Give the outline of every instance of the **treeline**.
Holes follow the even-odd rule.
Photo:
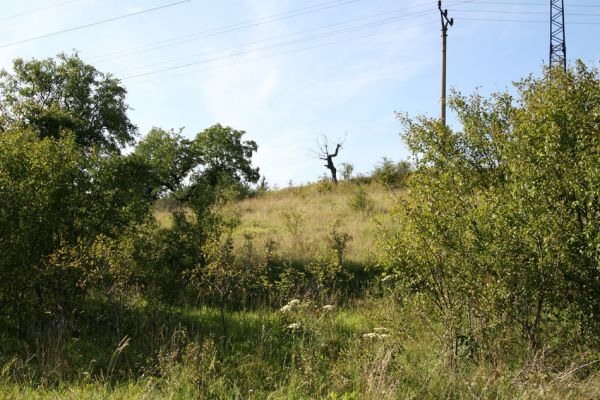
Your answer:
[[[205,244],[220,238],[226,224],[219,216],[218,207],[223,198],[247,191],[250,184],[258,181],[258,170],[250,162],[258,145],[243,138],[244,132],[216,124],[189,139],[176,132],[155,128],[136,143],[137,129],[127,116],[126,91],[117,79],[99,72],[76,56],[61,55],[55,59],[23,61],[19,59],[14,62],[14,72],[1,72],[0,79],[0,312],[3,335],[33,341],[53,330],[72,329],[90,299],[105,302],[116,312],[112,321],[119,335],[119,311],[138,297],[149,303],[177,304],[191,286],[191,271],[210,264],[210,258],[203,250]],[[166,196],[174,198],[179,206],[171,227],[159,227],[152,216],[153,203]],[[125,146],[132,146],[132,151],[124,151]]]

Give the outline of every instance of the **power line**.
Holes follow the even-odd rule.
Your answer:
[[[186,43],[235,31],[249,28],[293,17],[345,5],[356,2],[361,0],[348,0],[341,2],[343,0],[337,0],[328,2],[285,12],[224,26],[186,35],[174,37],[170,39],[109,53],[96,57],[89,58],[90,60],[99,63],[120,58],[143,53],[158,49]],[[399,11],[428,7],[432,4],[428,1],[412,6],[394,10],[389,12],[395,12]],[[454,3],[461,4],[471,3],[475,0],[461,0]]]
[[[540,3],[542,2],[534,3],[517,2],[499,1],[485,1],[475,0],[471,3],[478,4],[482,4],[505,5],[509,5],[532,6],[542,6],[547,7],[549,3]],[[583,4],[569,4],[569,7],[594,8],[600,8],[600,5],[596,4],[597,5]],[[454,5],[456,4],[451,4]]]
[[[508,14],[531,15],[547,15],[547,12],[527,11],[516,10],[512,11],[508,10],[480,10],[458,9],[452,10],[458,12],[481,13],[489,13]],[[565,13],[565,15],[572,16],[587,16],[596,17],[600,16],[600,14],[580,13]]]
[[[203,71],[227,67],[264,59],[284,55],[291,54],[323,47],[344,43],[352,42],[357,40],[386,34],[414,28],[428,25],[436,23],[433,21],[428,21],[419,24],[411,25],[377,32],[368,34],[354,36],[349,38],[298,48],[286,51],[269,54],[232,63],[212,66],[204,68],[181,72],[174,74],[146,79],[133,81],[132,83],[145,83],[157,80],[158,79],[165,79],[172,78],[187,74]],[[135,78],[124,78],[121,80],[129,80]]]
[[[83,29],[102,24],[118,20],[123,19],[142,14],[178,5],[192,1],[193,0],[182,0],[176,2],[156,7],[135,12],[99,21],[62,30],[25,39],[13,42],[0,45],[0,48],[4,48],[21,44],[58,35],[74,31]]]
[[[336,34],[343,33],[359,29],[363,29],[372,25],[381,24],[385,24],[398,21],[412,17],[419,17],[436,12],[431,10],[425,10],[409,14],[405,14],[394,17],[389,16],[397,12],[405,9],[396,10],[373,14],[368,16],[356,18],[335,23],[323,25],[305,30],[267,38],[256,41],[243,43],[232,47],[222,48],[200,53],[190,56],[186,56],[144,65],[145,66],[124,69],[116,72],[123,72],[142,69],[171,63],[179,61],[189,60],[198,57],[230,50],[235,50],[249,46],[272,41],[292,36],[296,36],[342,25],[346,25],[355,22],[371,19],[385,15],[390,17],[372,21],[364,24],[354,25],[344,28],[323,33],[315,36],[311,36],[269,46],[265,48],[278,47],[285,44]],[[260,50],[264,48],[254,49],[252,51]]]
[[[102,62],[138,54],[144,53],[162,48],[169,47],[223,34],[254,27],[291,18],[298,16],[342,6],[360,1],[361,0],[350,0],[344,1],[336,0],[334,1],[306,7],[242,22],[202,31],[140,46],[134,47],[105,54],[98,57],[91,58],[91,61]]]
[[[294,53],[300,52],[322,47],[345,43],[364,38],[382,35],[388,33],[430,24],[435,23],[431,21],[415,25],[408,26],[362,35],[358,35],[348,38],[288,50],[274,53],[261,55],[257,57],[245,59],[230,63],[208,66],[204,68],[181,71],[169,75],[151,76],[164,72],[180,70],[191,66],[240,56],[264,50],[265,49],[256,49],[231,55],[220,57],[208,60],[201,60],[197,62],[186,65],[178,65],[156,71],[152,71],[127,77],[122,79],[135,84],[154,81],[160,79],[174,78],[179,76],[196,72],[228,67],[263,59]],[[537,20],[482,18],[476,18],[460,17],[455,19],[482,21],[518,22],[529,23],[542,23],[547,24],[547,20]],[[600,23],[588,22],[571,22],[568,24],[581,25],[600,25]],[[476,1],[463,1],[459,3],[475,3]],[[268,48],[278,47],[284,44],[279,44]],[[222,50],[216,50],[208,53],[213,53]],[[308,40],[312,38],[303,38],[302,40]],[[264,39],[267,40],[272,40],[276,38]],[[426,15],[424,11],[421,15]],[[144,77],[147,79],[138,79]],[[172,62],[173,60],[166,62]]]
[[[265,46],[255,49],[238,51],[238,52],[224,56],[209,58],[187,63],[151,71],[128,76],[122,79],[130,79],[142,77],[177,69],[181,69],[196,65],[213,62],[223,59],[235,57],[260,51],[270,50],[271,49],[307,41],[315,40],[352,32],[382,26],[388,24],[394,23],[407,18],[407,16],[399,16],[375,21],[359,25],[344,28],[310,36],[303,37],[296,39],[286,41],[272,45]],[[432,13],[431,11],[424,11],[420,14],[425,15]]]
[[[542,23],[546,24],[549,22],[546,20],[532,20],[522,19],[500,18],[493,18],[471,17],[462,17],[453,17],[457,20],[481,21],[498,22],[504,22],[527,23]],[[573,22],[569,21],[567,25],[600,25],[600,22]]]
[[[15,14],[3,17],[0,17],[0,21],[4,21],[28,15],[34,14],[45,11],[50,9],[57,8],[62,6],[79,2],[80,0],[72,0],[68,1],[65,1],[55,4],[40,8],[22,12]]]

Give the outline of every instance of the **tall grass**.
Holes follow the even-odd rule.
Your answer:
[[[401,195],[401,190],[392,191],[377,184],[372,184],[362,187],[350,181],[341,181],[338,186],[328,190],[320,190],[318,184],[290,188],[264,193],[261,197],[247,199],[232,206],[240,216],[240,223],[235,232],[236,240],[240,243],[245,235],[251,235],[259,246],[270,240],[277,241],[280,251],[294,258],[301,258],[308,254],[313,254],[326,247],[326,240],[333,226],[337,225],[340,231],[348,234],[352,239],[347,245],[346,260],[352,263],[363,264],[369,262],[375,249],[380,224],[390,224],[390,212],[397,197]],[[372,204],[367,211],[353,206],[353,198],[357,190],[364,190]]]
[[[499,355],[495,361],[475,356],[464,358],[456,369],[449,368],[442,357],[443,344],[436,336],[435,321],[424,322],[416,304],[399,305],[392,295],[381,298],[371,297],[356,301],[343,308],[329,307],[313,302],[300,301],[285,312],[269,309],[228,314],[231,336],[225,349],[215,335],[216,311],[206,308],[178,310],[171,321],[164,314],[157,330],[122,340],[113,347],[88,348],[88,354],[71,341],[63,351],[71,352],[90,363],[68,379],[62,379],[52,384],[39,382],[34,378],[13,379],[14,361],[3,361],[0,395],[1,399],[164,399],[398,399],[448,398],[457,399],[489,398],[508,399],[566,398],[575,399],[596,399],[600,394],[600,372],[590,364],[591,353],[571,356],[572,364],[558,370],[554,364],[532,371],[519,353]],[[103,371],[94,367],[93,358],[101,354],[109,360]],[[149,346],[150,336],[154,337],[156,344]],[[107,333],[98,331],[99,337]],[[92,335],[90,345],[96,338]]]

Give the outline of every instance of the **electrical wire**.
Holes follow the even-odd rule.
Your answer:
[[[340,3],[341,0],[335,0],[335,1],[289,11],[242,22],[211,29],[186,35],[174,37],[170,39],[109,53],[96,57],[89,58],[90,60],[99,63],[120,58],[144,53],[158,49],[186,43],[239,30],[245,29],[293,17],[327,9],[341,6],[356,2],[361,0],[348,0]],[[430,0],[415,5],[381,13],[382,14],[421,8],[432,9]],[[476,0],[463,0],[454,2],[457,5],[471,3]],[[315,7],[319,9],[303,11]],[[291,13],[293,15],[286,15]]]
[[[479,4],[508,5],[531,6],[543,6],[548,7],[549,3],[534,3],[516,2],[500,1],[496,1],[474,0],[473,3],[475,4]],[[573,7],[590,8],[600,8],[600,5],[596,4],[597,5],[583,4],[568,4],[569,8]],[[454,5],[451,2],[450,5]]]
[[[193,0],[182,0],[156,7],[135,12],[90,23],[66,29],[45,34],[24,39],[9,43],[1,44],[0,48],[5,48],[29,42],[54,36],[74,31],[83,29],[118,20],[127,18],[138,15],[163,9],[169,7],[176,6],[185,3],[191,2]]]
[[[267,38],[251,42],[242,43],[236,46],[218,49],[213,50],[196,54],[153,63],[142,66],[124,69],[117,71],[117,73],[143,69],[160,65],[168,64],[174,62],[188,60],[202,56],[232,50],[236,50],[250,46],[281,39],[292,36],[296,36],[325,29],[332,28],[337,26],[350,24],[356,22],[380,17],[384,15],[388,17],[360,25],[355,25],[335,31],[325,32],[324,35],[350,30],[354,30],[357,28],[380,23],[385,23],[398,21],[412,17],[417,17],[433,13],[437,13],[437,11],[425,10],[410,14],[404,14],[394,17],[389,16],[403,9],[373,14],[368,16],[347,20],[331,24],[322,25],[305,30]],[[306,38],[302,38],[292,41],[301,40]],[[279,46],[282,44],[276,44],[275,46]]]
[[[482,13],[489,13],[508,14],[531,15],[547,15],[547,12],[528,11],[524,11],[518,10],[520,11],[502,10],[480,10],[458,9],[453,9],[452,12],[459,12]],[[566,16],[590,16],[594,17],[600,16],[600,14],[578,13],[565,13]]]
[[[340,2],[339,0],[329,2],[279,13],[255,19],[224,26],[225,27],[214,28],[198,32],[148,44],[134,47],[109,53],[96,57],[92,57],[91,60],[99,63],[120,58],[139,54],[171,46],[187,43],[205,38],[219,35],[262,25],[287,19],[302,15],[317,12],[358,2],[359,0],[348,0]]]
[[[498,22],[504,22],[527,23],[541,23],[548,24],[548,20],[529,20],[521,19],[499,18],[473,17],[467,17],[455,16],[454,19],[457,20],[483,21]],[[565,25],[584,25],[599,26],[600,22],[594,22],[576,21],[572,22],[570,21]]]
[[[44,7],[27,11],[22,12],[4,17],[0,17],[0,21],[4,21],[24,16],[38,13],[52,9],[79,2],[80,0],[72,0],[68,1],[65,1]]]
[[[151,82],[160,79],[167,79],[201,71],[211,70],[221,68],[242,64],[255,61],[273,57],[301,52],[323,47],[339,44],[351,42],[362,39],[372,37],[414,28],[434,24],[438,21],[428,21],[419,24],[411,25],[368,34],[354,36],[352,37],[324,43],[293,49],[287,51],[274,53],[227,64],[212,66],[200,69],[196,69],[189,71],[185,71],[170,75],[155,77],[149,79],[135,80],[131,81],[138,78],[124,78],[121,80],[127,80],[134,84]]]
[[[208,63],[228,58],[237,57],[255,52],[268,50],[292,44],[300,43],[306,41],[311,41],[347,33],[381,26],[397,22],[402,19],[406,19],[406,15],[401,17],[394,17],[382,20],[375,21],[368,23],[327,32],[310,36],[308,36],[254,49],[238,51],[238,52],[224,56],[209,58],[170,67],[128,76],[122,79],[130,79],[142,77],[177,69],[182,69],[201,64]],[[430,10],[424,15],[433,13]]]

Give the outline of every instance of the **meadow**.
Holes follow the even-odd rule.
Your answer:
[[[587,370],[586,361],[592,356],[584,349],[566,358],[541,352],[533,360],[518,347],[504,348],[497,354],[463,354],[459,367],[449,367],[444,356],[444,329],[425,303],[417,298],[406,298],[380,271],[359,296],[319,298],[308,293],[298,298],[281,298],[277,305],[258,305],[226,313],[228,336],[223,342],[219,309],[211,307],[156,307],[141,301],[127,308],[124,316],[123,337],[116,337],[112,328],[91,318],[85,330],[69,337],[37,342],[35,347],[22,349],[24,356],[2,359],[0,397],[4,399],[314,399],[471,399],[475,398],[514,399],[597,399],[600,395],[600,373]],[[251,238],[258,249],[272,238],[278,238],[278,255],[302,262],[328,249],[327,238],[333,223],[353,237],[346,252],[347,267],[376,268],[376,256],[365,256],[376,251],[383,227],[390,224],[390,211],[399,196],[405,196],[404,189],[389,189],[377,183],[364,184],[347,181],[334,188],[320,189],[319,183],[297,188],[282,189],[227,205],[227,213],[236,216],[235,240],[241,246]],[[158,209],[155,213],[161,224],[170,225],[169,211]],[[356,206],[357,193],[369,200],[366,208]],[[299,217],[292,229],[286,212]]]

